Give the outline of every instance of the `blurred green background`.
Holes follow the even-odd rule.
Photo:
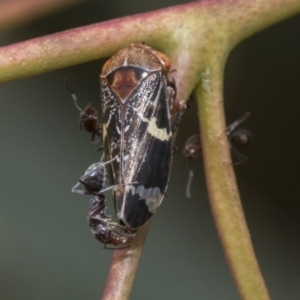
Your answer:
[[[79,130],[78,113],[64,85],[64,77],[70,76],[70,84],[76,91],[81,107],[90,101],[99,109],[99,73],[103,61],[94,61],[88,63],[1,85],[0,152],[0,300],[99,299],[105,284],[106,277],[113,252],[102,249],[102,245],[92,237],[86,219],[89,197],[72,194],[70,190],[89,165],[99,160],[100,154],[95,151],[96,146],[90,143],[90,135]],[[254,136],[254,144],[241,152],[249,157],[249,162],[236,168],[237,178],[246,215],[257,256],[272,298],[276,300],[300,300],[300,273],[299,200],[300,194],[299,167],[300,55],[300,17],[294,17],[256,35],[239,45],[230,56],[226,69],[225,90],[226,120],[229,124],[248,110],[253,116],[243,124],[252,131]],[[174,161],[168,194],[153,221],[141,261],[130,299],[184,299],[235,300],[239,298],[223,254],[216,232],[207,197],[202,161],[198,161],[193,164],[195,175],[192,187],[192,198],[186,199],[187,164],[181,153],[185,141],[190,135],[198,132],[196,105],[193,101],[181,125],[176,143],[180,150]],[[113,18],[147,11],[185,2],[172,0],[156,1],[99,1],[93,0],[77,5],[1,33],[0,38],[1,46],[56,32]]]

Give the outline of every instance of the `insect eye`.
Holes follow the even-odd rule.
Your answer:
[[[145,78],[146,76],[147,78],[148,72],[144,71],[143,71],[141,74],[141,79]]]
[[[159,60],[163,67],[164,67],[165,71],[169,71],[171,66],[171,64],[169,58],[167,56],[160,52],[156,52],[155,54],[158,60]]]
[[[138,68],[134,68],[135,78],[139,81],[140,81],[146,77],[148,76],[149,72],[148,72],[143,69]]]

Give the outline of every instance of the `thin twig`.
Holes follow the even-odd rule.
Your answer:
[[[132,246],[123,249],[115,250],[112,262],[110,268],[104,292],[103,293],[102,300],[125,300],[129,299],[133,283],[136,273],[139,262],[148,232],[150,226],[150,222],[149,222],[137,231],[137,235],[131,240],[130,239],[128,243]]]
[[[198,99],[201,134],[201,140],[209,197],[213,214],[221,242],[230,268],[242,299],[253,300],[266,300],[270,299],[257,261],[255,255],[240,199],[230,154],[224,117],[223,98],[223,66],[219,60],[211,62],[202,75],[202,80],[196,91]]]

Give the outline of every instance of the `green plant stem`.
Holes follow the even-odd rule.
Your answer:
[[[254,0],[250,1],[240,0],[212,0],[210,1],[197,1],[156,11],[113,20],[74,29],[18,43],[0,48],[0,83],[20,78],[27,77],[53,70],[101,58],[110,56],[122,47],[132,42],[139,42],[144,41],[164,52],[172,54],[171,58],[177,57],[172,66],[177,69],[178,79],[187,79],[179,82],[178,96],[182,99],[186,99],[186,91],[190,92],[200,77],[199,71],[207,55],[210,55],[210,43],[220,42],[220,51],[230,51],[238,42],[259,31],[300,11],[300,0]],[[185,89],[185,82],[189,83]]]
[[[242,207],[240,200],[234,172],[230,155],[223,110],[223,68],[218,60],[208,65],[203,74],[201,82],[197,87],[196,92],[198,99],[201,133],[201,138],[208,191],[212,210],[216,225],[226,257],[240,294],[242,299],[253,300],[268,300],[269,296],[255,256],[253,248]]]

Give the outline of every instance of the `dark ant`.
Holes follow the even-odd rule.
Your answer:
[[[251,144],[252,140],[252,134],[249,130],[244,128],[236,129],[240,124],[250,117],[250,113],[248,111],[226,128],[226,134],[228,138],[231,151],[236,156],[238,160],[232,164],[237,165],[247,162],[248,158],[235,149],[235,147],[245,147]],[[189,170],[189,176],[186,191],[186,195],[189,199],[191,196],[190,191],[191,187],[192,179],[194,175],[192,168],[190,166],[190,161],[198,159],[202,156],[202,148],[201,144],[200,135],[196,134],[189,137],[186,142],[184,147],[183,154],[188,160]]]
[[[238,161],[234,162],[234,165],[242,164],[243,163],[247,161],[248,161],[248,157],[247,157],[243,155],[234,148],[235,146],[240,148],[249,146],[252,142],[252,135],[251,131],[245,128],[236,129],[240,124],[250,117],[250,112],[247,112],[244,114],[239,118],[227,127],[226,132],[228,138],[231,151],[233,152],[238,159]]]
[[[102,129],[103,127],[99,120],[98,112],[89,102],[84,109],[80,108],[77,102],[77,97],[74,91],[69,87],[68,82],[68,78],[66,78],[65,81],[65,85],[69,93],[70,93],[76,107],[79,110],[80,114],[79,121],[79,125],[81,130],[83,129],[89,133],[93,133],[91,138],[92,142],[95,141],[96,136],[98,141],[101,143],[103,142],[103,131]]]
[[[126,228],[116,222],[112,222],[110,218],[106,216],[105,212],[106,210],[105,198],[104,194],[99,194],[90,199],[90,210],[88,214],[89,225],[94,236],[97,240],[104,244],[104,249],[121,249],[129,247],[131,245],[124,245],[130,237],[134,237],[136,234],[127,233]],[[112,245],[116,247],[113,248],[107,247],[107,243]]]
[[[90,201],[90,209],[88,215],[88,220],[93,234],[96,239],[104,244],[104,248],[109,249],[121,249],[129,247],[131,245],[124,245],[129,239],[135,236],[135,233],[116,222],[111,221],[111,218],[106,215],[106,206],[104,192],[115,187],[113,186],[103,189],[105,176],[105,165],[111,161],[104,163],[94,163],[87,169],[82,177],[80,177],[79,182],[72,188],[72,192],[88,195],[95,195]],[[76,189],[81,183],[85,189],[83,190]],[[108,243],[116,247],[110,248],[106,246]]]

